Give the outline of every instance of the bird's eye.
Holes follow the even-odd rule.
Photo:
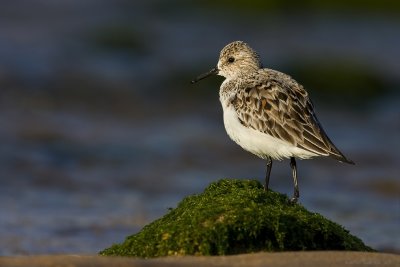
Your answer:
[[[235,60],[235,58],[233,57],[229,57],[228,60],[229,63],[233,63]]]

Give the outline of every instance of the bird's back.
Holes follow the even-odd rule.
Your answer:
[[[259,70],[244,77],[238,78],[236,95],[232,99],[232,104],[237,112],[238,118],[243,125],[271,136],[287,142],[294,146],[322,156],[329,156],[343,162],[354,163],[347,159],[335,146],[324,131],[315,114],[313,105],[307,93],[303,87],[288,75],[271,69],[259,69]]]

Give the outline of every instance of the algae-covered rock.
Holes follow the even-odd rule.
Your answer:
[[[224,179],[209,185],[202,194],[187,197],[180,202],[176,208],[171,210],[163,217],[147,225],[138,233],[129,237],[121,244],[116,244],[99,253],[105,255],[133,256],[142,257],[155,257],[173,255],[221,255],[245,253],[261,251],[319,250],[340,250],[373,251],[358,238],[352,235],[340,225],[328,220],[319,214],[308,211],[299,204],[291,204],[287,196],[270,191],[265,193],[262,185],[256,180],[240,180]]]

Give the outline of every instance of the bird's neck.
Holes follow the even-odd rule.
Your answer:
[[[236,94],[239,89],[241,83],[241,79],[236,77],[237,78],[226,78],[222,84],[221,85],[219,93],[221,103],[224,105],[229,105],[230,102],[234,99]]]

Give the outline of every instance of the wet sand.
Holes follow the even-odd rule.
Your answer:
[[[142,266],[150,267],[155,266],[236,266],[273,266],[277,267],[284,266],[306,266],[310,267],[317,266],[333,267],[352,266],[366,266],[370,267],[377,266],[400,266],[400,255],[384,253],[351,252],[323,251],[319,252],[292,252],[270,253],[267,252],[229,256],[203,257],[196,257],[192,256],[182,257],[171,257],[152,259],[145,259],[114,257],[108,257],[93,255],[64,255],[5,257],[0,257],[0,266],[14,267],[27,266],[33,267],[38,266],[42,267],[59,266],[77,267],[98,266],[118,266],[122,267],[127,266],[133,267]]]

